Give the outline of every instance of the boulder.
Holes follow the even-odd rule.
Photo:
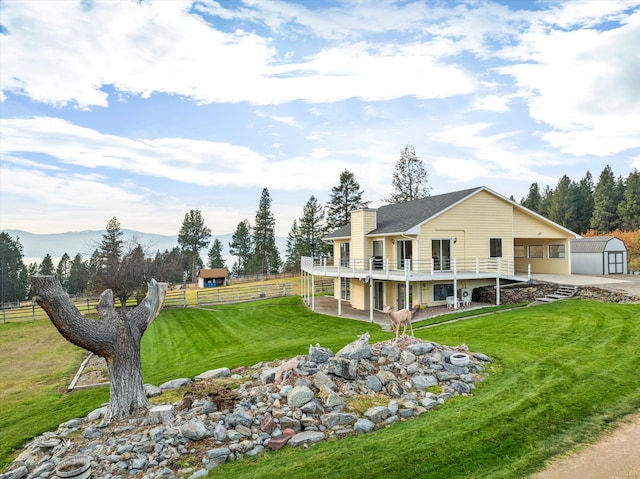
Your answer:
[[[343,347],[336,355],[336,357],[354,360],[359,360],[368,358],[372,356],[372,351],[369,342],[370,336],[368,332],[362,335],[355,341]]]
[[[213,379],[227,377],[230,375],[230,368],[222,367],[204,372],[195,377],[195,380],[198,381],[208,379]]]
[[[328,364],[328,369],[329,373],[333,374],[339,377],[349,380],[355,380],[357,376],[357,361],[350,359],[339,357],[334,357],[329,359]]]
[[[288,445],[295,447],[303,445],[312,444],[319,442],[325,439],[324,433],[319,431],[305,431],[299,433],[294,436],[288,441]]]
[[[314,393],[309,387],[305,386],[296,386],[288,392],[287,396],[289,407],[299,407],[305,404],[310,401],[314,398]]]
[[[204,423],[198,420],[192,420],[183,425],[180,429],[180,431],[184,437],[192,440],[197,441],[201,440],[208,436],[208,432],[207,428]]]
[[[318,364],[322,364],[327,362],[329,358],[335,355],[330,349],[322,347],[318,344],[315,347],[310,344],[309,351],[309,361]]]
[[[364,416],[368,418],[371,421],[377,424],[383,422],[391,414],[388,408],[384,406],[374,406],[365,411]]]

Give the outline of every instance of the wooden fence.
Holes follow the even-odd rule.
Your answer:
[[[171,289],[167,291],[163,308],[169,308],[216,304],[244,302],[262,299],[281,297],[295,295],[293,282],[267,283],[250,285],[228,286],[200,289],[196,290],[195,301],[193,294],[189,295],[185,289],[175,290]],[[33,321],[48,318],[45,312],[34,302],[22,302],[9,305],[5,304],[0,313],[0,319],[3,323]],[[98,298],[72,298],[73,302],[81,313],[88,316],[95,316]],[[331,278],[317,278],[315,282],[315,293],[321,293],[333,292],[334,283]],[[127,307],[135,307],[144,297],[132,296],[127,303]]]

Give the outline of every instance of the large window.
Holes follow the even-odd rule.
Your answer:
[[[349,266],[350,256],[350,243],[346,242],[344,243],[340,243],[340,266]]]
[[[543,258],[544,256],[544,249],[542,245],[529,245],[529,258]]]
[[[548,257],[551,258],[565,258],[565,245],[563,244],[550,244],[549,247]]]
[[[490,238],[490,257],[493,258],[501,258],[502,256],[502,238]]]
[[[434,284],[433,289],[433,301],[445,301],[448,296],[453,296],[453,286],[452,282],[447,284]]]
[[[397,252],[397,261],[399,269],[404,269],[408,259],[409,261],[409,265],[412,258],[412,241],[408,240],[396,240]]]
[[[434,266],[435,271],[451,270],[451,253],[452,249],[451,244],[451,239],[432,239],[432,255]]]
[[[517,258],[525,258],[525,246],[523,245],[514,245],[514,257]]]

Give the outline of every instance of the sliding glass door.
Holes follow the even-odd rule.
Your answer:
[[[451,261],[452,243],[451,239],[432,239],[432,256],[434,264],[434,270],[439,271],[447,271],[451,269]]]

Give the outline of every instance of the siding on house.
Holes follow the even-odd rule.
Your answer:
[[[408,202],[383,206],[377,209],[365,209],[352,212],[351,223],[327,235],[326,240],[333,240],[335,262],[322,268],[322,274],[336,277],[336,291],[340,291],[338,277],[350,279],[350,302],[354,308],[370,309],[370,283],[374,288],[374,305],[378,308],[384,303],[398,308],[417,304],[426,305],[443,304],[445,295],[459,294],[461,289],[470,289],[489,284],[495,284],[497,280],[523,280],[531,266],[531,273],[570,273],[570,255],[569,240],[578,235],[484,187],[480,187],[420,199]],[[373,241],[383,241],[383,264],[370,270],[370,259],[373,254]],[[405,270],[398,259],[401,242],[411,242],[411,254],[405,249],[405,258],[411,258],[410,269]],[[340,244],[349,243],[349,268],[340,260]],[[319,270],[313,269],[310,257],[303,260],[303,271],[319,274]],[[493,238],[501,240],[501,250],[498,255],[491,246]],[[432,246],[437,240],[439,249],[437,256],[432,250]],[[556,245],[553,251],[561,257],[551,257],[550,247]],[[411,290],[408,304],[406,291]],[[370,276],[373,283],[363,281]],[[438,299],[433,298],[437,289]]]

